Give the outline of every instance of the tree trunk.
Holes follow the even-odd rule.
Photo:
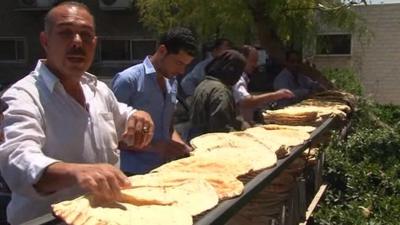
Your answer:
[[[249,1],[247,2],[249,10],[252,12],[253,18],[260,43],[262,48],[266,49],[270,60],[274,63],[283,66],[285,62],[285,55],[286,49],[282,42],[278,36],[275,28],[274,27],[275,22],[271,20],[266,13],[269,10],[266,10],[263,1],[255,0],[253,1]],[[303,74],[318,82],[328,89],[333,89],[334,87],[332,83],[319,71],[310,65],[308,64],[302,64],[302,70]]]
[[[285,49],[281,41],[278,37],[270,19],[265,16],[263,12],[253,12],[253,16],[258,37],[260,44],[267,52],[269,57],[273,62],[283,65],[285,58]]]

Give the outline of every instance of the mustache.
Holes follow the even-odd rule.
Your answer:
[[[86,53],[83,48],[71,48],[71,49],[67,51],[67,55],[73,55],[86,56]]]

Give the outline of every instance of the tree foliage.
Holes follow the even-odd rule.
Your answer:
[[[308,40],[312,41],[311,34],[315,34],[317,25],[316,20],[317,15],[324,21],[341,28],[355,30],[360,27],[359,19],[354,12],[350,9],[352,5],[359,3],[354,1],[326,0],[210,0],[137,0],[136,5],[139,11],[143,24],[157,33],[161,33],[174,26],[186,26],[194,29],[202,41],[224,36],[229,38],[238,43],[252,43],[256,40],[273,55],[281,52],[275,51],[274,47],[282,50],[282,47],[293,47],[296,43],[301,43]]]

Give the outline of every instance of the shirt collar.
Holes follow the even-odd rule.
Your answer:
[[[59,80],[48,68],[45,64],[44,62],[47,60],[43,59],[40,59],[42,60],[39,60],[36,66],[34,71],[38,76],[42,77],[43,80],[46,86],[50,91],[51,92],[53,92],[56,86],[57,85],[61,85],[61,84]],[[86,84],[93,88],[97,85],[97,77],[89,73],[85,72],[82,77],[81,79],[81,83]]]
[[[150,56],[147,56],[144,61],[143,63],[145,71],[145,74],[155,74],[156,72],[156,71],[152,63],[151,64]]]

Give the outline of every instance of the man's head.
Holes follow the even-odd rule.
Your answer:
[[[213,46],[212,47],[212,53],[213,57],[216,57],[223,53],[226,50],[232,49],[232,43],[229,39],[223,38],[218,38],[220,39],[216,39]]]
[[[296,74],[299,72],[301,64],[301,58],[299,52],[293,50],[286,52],[286,61],[285,65],[286,67],[291,73]]]
[[[89,9],[84,4],[71,1],[63,2],[57,5],[48,12],[45,18],[45,29],[40,35],[40,42],[46,53],[46,64],[51,71],[62,80],[69,79],[74,79],[78,80],[82,75],[90,66],[93,60],[97,39],[95,32],[95,24],[94,19]]]
[[[246,65],[244,71],[246,74],[250,74],[254,73],[258,66],[258,52],[256,48],[252,46],[248,45],[243,45],[240,51],[245,57],[246,59]]]
[[[233,86],[239,79],[242,73],[245,66],[245,59],[242,54],[234,50],[227,50],[215,58],[206,66],[205,71],[207,75],[215,77],[219,79],[224,84],[229,86]]]
[[[194,36],[190,30],[186,28],[178,27],[170,30],[162,36],[159,42],[159,46],[155,54],[153,55],[152,59],[158,73],[162,75],[167,78],[171,78],[177,75],[183,74],[185,72],[186,66],[190,64],[194,57],[197,51],[196,40]]]

